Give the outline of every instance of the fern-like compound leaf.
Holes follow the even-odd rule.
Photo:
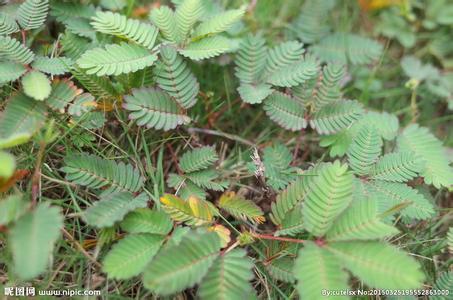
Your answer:
[[[341,88],[340,84],[345,74],[345,69],[343,65],[335,63],[329,63],[322,69],[322,79],[319,87],[313,100],[314,108],[317,110],[330,103],[332,103],[341,99]]]
[[[23,64],[14,62],[12,61],[8,61],[10,62],[0,62],[0,84],[12,81],[14,81],[21,77],[27,70]]]
[[[287,188],[277,195],[276,200],[271,206],[271,212],[270,218],[274,224],[278,225],[282,224],[282,221],[286,218],[288,213],[297,207],[305,198],[308,190],[308,186],[311,184],[311,180],[316,177],[320,169],[326,165],[317,165],[317,166],[306,171],[304,171],[303,176],[298,177],[295,181],[288,185]]]
[[[223,32],[227,30],[239,20],[241,19],[245,12],[245,7],[240,7],[242,8],[232,10],[228,10],[224,12],[214,15],[199,25],[195,30],[194,35],[193,33],[194,38],[207,36]]]
[[[365,64],[373,62],[379,58],[383,49],[382,45],[372,39],[352,34],[342,33],[338,32],[327,36],[312,48],[313,52],[324,61],[331,62],[338,62],[345,63],[350,62],[353,64]]]
[[[0,56],[15,62],[23,64],[28,64],[33,61],[34,57],[34,53],[28,48],[22,45],[22,43],[15,39],[8,36],[0,36]]]
[[[202,299],[250,299],[250,296],[254,293],[251,285],[249,281],[254,277],[252,272],[253,264],[250,259],[246,256],[246,251],[242,249],[235,249],[227,253],[218,257],[214,262],[208,273],[203,279],[198,291],[198,296]]]
[[[378,160],[373,169],[372,174],[372,178],[382,180],[397,182],[405,182],[417,177],[419,172],[424,168],[424,162],[419,159],[414,153],[410,152],[398,152],[396,153],[390,153],[383,156]]]
[[[187,37],[197,21],[200,19],[204,12],[204,7],[201,0],[184,0],[178,5],[176,10],[174,14],[176,24],[177,34],[177,41],[180,42],[184,41]]]
[[[99,76],[108,75],[114,75],[125,74],[146,68],[154,64],[157,59],[157,55],[149,53],[147,49],[137,45],[130,44],[124,43],[106,45],[105,49],[101,48],[95,48],[84,53],[77,61],[77,63],[81,68],[86,69],[87,74],[95,74]]]
[[[426,220],[435,214],[433,204],[429,201],[420,193],[416,190],[404,184],[375,180],[370,182],[365,186],[377,196],[382,206],[381,210],[386,210],[396,206],[407,204],[409,206],[401,210],[401,215],[410,219]]]
[[[450,227],[447,233],[447,241],[448,249],[451,255],[452,253],[453,255],[453,227]]]
[[[293,236],[305,230],[304,225],[301,204],[298,204],[291,210],[287,213],[281,221],[279,228],[275,233],[276,236],[283,236],[287,235],[289,236]]]
[[[329,251],[332,252],[345,267],[362,280],[369,286],[382,289],[411,289],[420,288],[423,282],[424,276],[420,269],[419,265],[415,260],[404,253],[389,245],[377,242],[340,242],[330,244],[325,248]]]
[[[377,199],[371,199],[362,199],[358,201],[354,201],[350,207],[335,221],[331,229],[327,233],[327,239],[330,241],[366,240],[371,240],[380,239],[386,237],[390,237],[398,233],[398,230],[394,227],[387,224],[381,221],[380,212],[379,214]]]
[[[237,54],[235,61],[236,65],[235,72],[236,77],[240,79],[241,83],[251,84],[255,88],[264,71],[266,64],[266,56],[267,49],[264,38],[258,35],[254,36],[249,34],[246,38],[244,38],[240,45],[240,49]],[[263,98],[253,103],[260,103]],[[242,100],[246,101],[245,99]]]
[[[269,84],[262,83],[260,84],[251,84],[243,83],[238,87],[238,91],[242,100],[247,103],[254,104],[258,104],[260,103],[268,96],[273,92],[273,90]]]
[[[213,232],[208,233],[190,232],[183,237],[179,244],[168,246],[155,257],[148,266],[145,271],[143,278],[144,286],[159,295],[169,295],[181,291],[194,285],[200,282],[219,255],[220,245],[220,240],[217,234]]]
[[[377,160],[381,153],[383,144],[382,140],[377,131],[374,127],[368,126],[363,126],[353,140],[347,152],[349,164],[352,169],[356,174],[360,175],[364,175],[369,174],[372,170],[374,164]]]
[[[46,204],[41,204],[34,210],[26,213],[16,221],[9,234],[9,242],[13,253],[14,271],[22,280],[29,280],[39,275],[45,271],[48,265],[53,249],[54,244],[60,235],[60,230],[63,226],[63,219],[58,208],[54,207],[50,207]]]
[[[162,211],[153,210],[145,208],[147,209],[138,209],[127,214],[123,220],[120,225],[123,230],[130,233],[150,233],[154,234],[165,235],[169,233],[173,227],[173,223],[170,218],[166,213]]]
[[[127,213],[136,209],[146,207],[149,200],[148,196],[144,193],[134,197],[134,195],[128,192],[120,192],[116,193],[111,193],[101,198],[101,200],[94,203],[94,205],[88,208],[85,212],[84,216],[86,221],[89,225],[101,228],[113,226],[117,222],[122,220]]]
[[[53,58],[41,56],[37,56],[34,60],[31,66],[35,69],[40,71],[46,73],[53,75],[62,75],[70,70],[73,64],[72,60],[66,57],[55,57]]]
[[[66,28],[66,30],[80,37],[86,38],[92,41],[96,41],[96,33],[89,21],[89,19],[82,18],[76,17],[71,17],[66,19],[62,20]]]
[[[176,42],[177,36],[177,30],[174,13],[168,6],[163,5],[158,8],[153,9],[150,15],[150,19],[156,27],[158,27],[161,34],[165,39],[171,42]]]
[[[72,81],[66,80],[55,80],[52,84],[52,92],[46,100],[45,98],[45,103],[55,110],[61,111],[65,109],[70,102],[74,100],[76,96],[80,95],[84,91],[77,88]]]
[[[342,165],[338,160],[333,163],[326,163],[317,173],[311,181],[308,187],[307,195],[302,208],[304,224],[306,230],[317,236],[323,236],[329,229],[335,220],[348,206],[352,199],[353,181],[353,175],[349,172],[346,164]]]
[[[312,120],[310,120],[310,124],[318,133],[323,134],[329,134],[336,133],[348,127],[355,121],[360,118],[363,112],[363,107],[356,101],[345,100],[342,100],[323,106],[320,110],[315,113]]]
[[[92,19],[91,25],[93,26],[96,31],[107,34],[113,35],[131,40],[148,49],[153,49],[158,33],[158,29],[152,25],[144,23],[134,19],[130,19],[118,13],[98,11]]]
[[[253,223],[263,223],[265,219],[262,212],[261,208],[251,201],[244,198],[238,195],[233,192],[227,192],[222,195],[219,200],[218,206],[236,218],[244,220],[248,220]]]
[[[196,61],[211,58],[230,51],[233,50],[233,46],[231,42],[228,38],[218,35],[214,36],[208,37],[195,42],[191,43],[183,49],[179,51],[182,55]]]
[[[154,71],[156,82],[161,89],[165,91],[177,101],[180,106],[186,109],[190,108],[195,104],[199,89],[199,84],[185,62],[173,47],[162,47],[160,53],[160,58],[161,58]]]
[[[76,67],[71,70],[71,72],[73,75],[82,86],[90,93],[94,96],[99,99],[112,99],[117,98],[118,94],[117,90],[115,88],[107,76],[101,77],[94,75],[90,75],[81,69]]]
[[[5,138],[17,135],[25,134],[30,136],[38,130],[44,123],[46,119],[46,113],[47,109],[42,101],[36,101],[22,93],[19,93],[12,96],[8,101],[5,109],[0,116],[0,138]]]
[[[267,266],[266,264],[266,268],[272,277],[277,280],[289,283],[294,283],[295,279],[293,269],[295,262],[294,264],[294,259],[293,259],[289,257],[285,256],[283,257],[277,258],[272,260]]]
[[[398,148],[402,151],[411,151],[421,159],[425,161],[425,167],[419,174],[424,177],[424,181],[428,184],[433,184],[436,188],[445,187],[451,187],[453,182],[453,168],[449,166],[449,160],[445,150],[442,146],[442,143],[426,128],[420,127],[416,124],[412,124],[405,129],[398,138]]]
[[[83,93],[75,98],[73,102],[69,105],[68,109],[68,113],[73,116],[79,117],[88,112],[96,108],[97,104],[94,100],[96,99],[90,94],[88,93]]]
[[[52,89],[50,81],[48,77],[44,74],[38,71],[31,71],[22,78],[22,84],[24,92],[26,95],[39,101],[42,101],[47,98],[50,94]]]
[[[222,191],[228,186],[228,182],[224,182],[220,181],[220,182],[215,181],[219,176],[218,172],[216,170],[212,169],[208,169],[206,170],[198,171],[187,174],[184,177],[192,182],[201,188],[205,189],[209,189],[217,191]]]
[[[449,294],[439,295],[434,295],[429,297],[430,300],[449,300],[449,297],[452,295],[453,291],[453,271],[447,271],[439,275],[436,281],[432,288],[433,291],[447,291],[448,293]]]
[[[0,35],[8,35],[16,32],[19,31],[19,27],[13,17],[5,13],[0,12]]]
[[[170,215],[173,220],[180,222],[184,222],[189,225],[193,225],[197,226],[210,223],[213,221],[213,217],[215,212],[212,205],[208,202],[204,200],[193,197],[189,197],[189,200],[184,200],[174,195],[169,194],[165,194],[160,200],[163,205],[163,209]]]
[[[298,85],[316,76],[317,76],[319,67],[317,61],[312,57],[306,55],[305,59],[298,61],[300,62],[295,63],[283,68],[280,68],[267,76],[267,82],[273,85],[280,87],[290,87]]]
[[[307,126],[307,122],[305,118],[305,111],[304,107],[302,103],[281,92],[275,91],[264,101],[264,106],[263,108],[268,116],[272,120],[282,127],[289,130],[295,131],[303,129]]]
[[[390,114],[386,112],[381,113],[372,111],[368,111],[360,120],[353,125],[353,126],[357,131],[364,126],[373,127],[381,137],[385,140],[393,140],[396,136],[398,132],[399,127],[399,123],[398,119],[394,114]]]
[[[211,167],[219,158],[216,152],[214,147],[200,147],[184,153],[181,157],[179,161],[179,166],[182,171],[186,173],[189,173],[205,169]]]
[[[298,256],[294,265],[294,275],[297,280],[297,289],[301,298],[304,299],[323,299],[322,292],[324,290],[346,290],[348,287],[348,275],[342,268],[341,264],[333,254],[311,242],[309,242],[299,251]],[[342,299],[349,299],[346,297],[340,297],[335,298]]]
[[[168,130],[173,129],[180,125],[189,123],[192,120],[185,114],[185,110],[179,106],[177,102],[166,93],[160,90],[152,88],[133,89],[132,95],[125,96],[125,102],[122,106],[129,111],[129,118],[135,120],[139,126],[145,126],[149,128]]]
[[[281,144],[278,143],[271,147],[267,147],[263,150],[263,154],[264,174],[266,178],[266,183],[276,190],[284,189],[290,182],[294,181],[296,177],[295,172],[295,168],[289,166],[292,160],[292,156],[288,148]]]
[[[17,20],[22,29],[27,30],[34,29],[38,28],[45,22],[49,8],[49,0],[25,0],[19,7],[17,11]]]
[[[159,249],[165,237],[151,234],[134,234],[132,235],[128,235],[113,246],[106,256],[103,261],[103,271],[108,274],[110,278],[121,279],[127,279],[140,274],[146,267],[148,263],[152,260]]]
[[[280,44],[269,50],[267,54],[265,69],[266,74],[271,74],[278,71],[282,70],[296,63],[302,59],[302,54],[304,53],[303,44],[299,42],[295,41],[289,41]]]
[[[66,174],[67,180],[90,188],[97,189],[108,188],[102,192],[105,195],[118,192],[137,192],[143,185],[143,179],[140,174],[139,171],[129,164],[125,164],[122,162],[117,163],[111,160],[106,160],[93,155],[71,155],[65,158],[65,165],[62,169]]]

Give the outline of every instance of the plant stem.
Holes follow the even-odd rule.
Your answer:
[[[288,242],[297,243],[305,243],[306,241],[307,240],[288,238],[282,237],[278,237],[271,235],[263,234],[251,233],[252,236],[259,239],[275,240]]]

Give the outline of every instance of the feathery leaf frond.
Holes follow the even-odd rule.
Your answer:
[[[160,51],[160,57],[161,59],[154,70],[154,73],[156,77],[156,82],[161,89],[165,91],[177,101],[181,107],[187,109],[191,107],[195,104],[199,89],[199,84],[183,59],[178,54],[176,50],[172,47],[162,47]]]
[[[160,90],[152,88],[133,89],[132,94],[125,96],[124,108],[129,111],[129,118],[135,120],[139,126],[145,126],[149,128],[168,130],[173,129],[180,125],[189,123],[191,120],[185,113],[184,109],[180,107],[176,101],[167,94]]]
[[[66,174],[67,180],[90,188],[97,189],[108,188],[102,192],[104,195],[118,192],[137,192],[143,185],[143,179],[140,174],[139,171],[129,164],[125,164],[122,162],[117,163],[111,160],[106,160],[93,155],[82,155],[70,155],[65,158],[65,165],[62,169]]]
[[[109,12],[98,11],[92,19],[91,25],[93,26],[96,31],[107,34],[113,35],[131,40],[148,49],[153,49],[158,33],[158,29],[151,25],[133,19],[129,19],[121,14]]]
[[[152,260],[159,249],[164,239],[163,236],[148,234],[135,234],[133,235],[128,235],[113,246],[106,256],[103,261],[103,271],[107,273],[110,278],[121,279],[125,279],[130,278],[139,274],[145,269],[148,263]]]
[[[99,76],[108,75],[116,75],[125,74],[146,68],[154,64],[157,59],[156,55],[150,53],[145,49],[137,45],[129,44],[123,42],[119,45],[115,44],[106,45],[105,49],[101,48],[95,48],[86,52],[77,60],[77,64],[82,68],[87,70],[87,74],[95,74]]]
[[[213,232],[208,233],[190,232],[190,234],[186,234],[178,245],[174,245],[167,247],[156,256],[148,266],[144,274],[143,280],[144,286],[159,295],[169,295],[183,290],[199,283],[206,274],[218,256],[220,248],[220,241],[218,235]]]

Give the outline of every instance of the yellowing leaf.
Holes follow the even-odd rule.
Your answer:
[[[164,206],[164,210],[168,213],[173,220],[181,222],[185,222],[186,224],[191,225],[197,226],[213,222],[213,216],[215,212],[215,208],[208,202],[199,198],[191,197],[186,201],[174,195],[168,194],[164,194],[164,196],[160,198],[161,202]]]

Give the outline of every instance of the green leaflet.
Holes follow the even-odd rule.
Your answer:
[[[280,92],[275,91],[265,100],[263,108],[268,116],[272,120],[282,127],[289,130],[295,131],[303,129],[307,126],[307,122],[305,118],[305,110],[303,105],[298,101],[285,94]]]
[[[274,73],[285,69],[298,62],[302,57],[302,55],[305,51],[302,43],[295,41],[289,41],[280,44],[268,50],[265,67],[265,74],[270,75]]]
[[[137,234],[133,235],[128,235],[113,246],[106,256],[103,261],[103,271],[109,275],[109,277],[119,279],[125,279],[130,278],[139,274],[146,268],[146,266],[153,258],[158,251],[161,245],[164,240],[163,236],[148,234]]]
[[[27,30],[38,28],[45,22],[47,15],[49,7],[49,0],[25,0],[19,7],[17,11],[17,20],[22,29]]]
[[[202,23],[195,29],[194,36],[196,38],[210,35],[223,32],[227,30],[235,23],[242,18],[246,10],[245,6],[241,7],[241,8],[233,10],[228,10],[224,12],[215,15],[211,17],[207,20]]]
[[[143,185],[143,179],[138,170],[131,165],[121,162],[117,163],[113,161],[103,159],[93,155],[84,155],[78,154],[65,157],[65,165],[62,169],[66,174],[66,179],[75,183],[95,189],[108,188],[101,193],[105,195],[113,193],[126,191],[131,192],[136,192],[140,190]]]
[[[154,64],[157,59],[156,55],[150,53],[145,49],[137,45],[129,44],[123,42],[119,45],[115,44],[106,45],[105,48],[97,48],[87,51],[77,60],[77,64],[82,68],[87,70],[87,74],[96,74],[97,76],[110,75],[116,75],[125,74],[146,68]]]
[[[363,126],[353,140],[347,151],[348,160],[351,168],[356,174],[360,175],[364,175],[369,174],[372,170],[373,165],[377,160],[381,153],[381,149],[383,144],[382,140],[378,134],[377,130],[373,127],[367,126]]]
[[[17,24],[15,19],[11,16],[5,13],[1,12],[0,13],[0,35],[8,35],[15,32],[19,31],[19,27]]]
[[[160,57],[161,59],[154,70],[154,72],[158,86],[165,91],[176,100],[179,105],[185,109],[192,107],[196,102],[199,90],[199,83],[182,58],[173,47],[162,47],[160,51]]]
[[[197,148],[191,151],[185,152],[181,157],[179,161],[179,166],[184,173],[189,173],[205,169],[213,165],[219,158],[216,152],[214,147],[200,147],[202,148]]]
[[[227,52],[233,50],[233,45],[231,41],[227,38],[219,35],[215,36],[209,37],[191,43],[185,48],[179,51],[182,55],[196,61],[215,57]]]
[[[165,39],[172,42],[176,42],[177,34],[177,30],[174,13],[168,6],[163,5],[158,8],[152,10],[150,15],[150,19],[156,27],[158,27],[160,32]]]
[[[236,218],[244,220],[248,220],[253,223],[260,223],[264,222],[263,212],[260,207],[253,202],[235,194],[234,192],[227,192],[222,195],[219,200],[218,206],[226,211],[232,215]]]
[[[356,101],[346,100],[340,100],[323,106],[319,111],[318,110],[310,121],[311,127],[315,129],[319,134],[331,134],[336,133],[348,127],[362,115],[363,111],[362,105]]]
[[[342,264],[355,275],[359,277],[367,286],[383,289],[413,289],[420,288],[423,282],[424,276],[415,260],[404,253],[391,246],[376,242],[339,242],[330,244],[326,248],[329,252],[333,253]]]
[[[424,177],[425,182],[428,184],[433,184],[436,188],[445,187],[450,187],[453,182],[453,168],[449,166],[449,159],[440,141],[424,127],[420,127],[416,124],[413,124],[404,129],[404,130],[397,139],[399,151],[411,151],[421,159],[426,162],[423,170],[421,170],[420,175]]]
[[[273,146],[264,148],[263,152],[263,156],[264,172],[266,179],[266,183],[276,190],[282,189],[286,187],[290,182],[294,181],[297,177],[296,173],[298,169],[290,166],[292,159],[292,155],[288,148],[281,144],[278,143]]]
[[[29,280],[39,275],[44,272],[49,262],[50,257],[52,253],[54,244],[60,235],[60,230],[63,226],[63,219],[58,208],[54,207],[50,207],[46,204],[40,204],[35,210],[25,214],[16,221],[9,234],[9,242],[13,253],[14,269],[15,273],[23,280]]]
[[[322,294],[322,290],[326,290],[330,291],[337,290],[344,290],[348,289],[348,275],[342,268],[340,261],[335,258],[335,256],[325,249],[318,246],[311,242],[308,243],[299,251],[298,256],[294,265],[294,275],[297,280],[297,289],[302,299],[326,299]],[[348,299],[348,297],[335,297],[341,299]]]
[[[4,83],[17,80],[19,78],[26,72],[26,69],[22,64],[11,61],[9,62],[0,62],[0,83]]]
[[[227,253],[218,257],[214,262],[208,273],[203,279],[198,291],[198,296],[202,299],[248,299],[254,293],[251,285],[249,281],[254,277],[252,272],[253,264],[251,260],[246,255],[246,251],[242,249],[235,249]]]
[[[40,71],[46,73],[53,75],[62,75],[70,70],[73,64],[72,60],[66,57],[51,57],[37,56],[34,60],[31,66],[35,69]]]
[[[176,26],[176,41],[180,42],[184,41],[187,37],[190,31],[202,15],[204,12],[203,6],[201,0],[184,0],[178,5],[176,10],[174,14]]]
[[[382,180],[397,182],[405,182],[414,178],[418,176],[418,174],[424,167],[424,162],[418,157],[411,152],[400,152],[398,153],[390,153],[383,156],[377,161],[373,169],[372,174],[372,178]]]
[[[191,232],[183,237],[182,241],[177,245],[169,246],[163,251],[159,252],[155,259],[150,263],[144,273],[143,280],[144,286],[159,295],[169,295],[181,291],[194,285],[200,282],[204,276],[205,276],[219,254],[220,246],[220,241],[216,233],[209,233]]]
[[[46,119],[46,112],[47,110],[43,102],[34,100],[22,93],[16,93],[8,101],[5,109],[3,113],[0,117],[0,138],[10,139],[10,137],[16,137],[21,136],[26,139],[38,130],[44,123]]]
[[[432,300],[448,300],[451,295],[453,291],[453,273],[452,271],[448,271],[441,274],[440,275],[437,279],[433,287],[432,286],[432,290],[446,290],[448,291],[450,296],[447,295],[443,296],[440,295],[436,296],[430,296],[429,299]]]
[[[52,91],[48,98],[45,101],[45,103],[55,110],[61,111],[65,109],[70,102],[74,100],[75,97],[82,93],[82,90],[77,88],[72,81],[66,80],[55,80],[52,84]]]
[[[50,94],[52,89],[50,81],[47,76],[42,73],[38,71],[32,71],[27,74],[22,78],[22,82],[24,93],[28,96],[35,99],[35,100],[42,101],[47,98]]]
[[[15,39],[7,36],[0,36],[0,57],[4,57],[15,62],[23,64],[28,64],[32,62],[34,58],[34,53],[28,48],[22,45],[22,43]]]
[[[129,111],[129,118],[136,120],[137,125],[151,128],[167,130],[173,129],[180,125],[189,123],[191,120],[185,113],[184,109],[179,106],[177,102],[166,93],[154,88],[142,88],[133,90],[131,95],[127,95],[125,98],[124,108]]]
[[[169,217],[164,211],[158,211],[144,208],[142,209],[138,209],[127,214],[126,216],[120,224],[121,228],[126,231],[130,233],[149,233],[156,234],[165,235],[169,233],[173,227],[173,223]]]
[[[303,214],[304,226],[306,230],[317,236],[323,236],[329,229],[335,220],[347,207],[352,199],[353,181],[353,175],[347,169],[348,165],[342,165],[338,160],[333,163],[325,163],[323,167],[319,170],[310,182],[302,209]]]
[[[118,193],[112,193],[102,198],[86,210],[84,216],[85,219],[88,224],[100,228],[109,227],[115,224],[115,222],[121,221],[127,213],[137,208],[141,208],[146,207],[149,200],[148,196],[144,193],[141,194],[135,197],[131,193],[125,192],[120,192]]]
[[[312,78],[317,75],[318,71],[318,64],[313,58],[309,57],[304,57],[306,58],[298,62],[276,70],[272,73],[267,76],[266,82],[279,87],[290,87],[298,85]]]
[[[92,19],[91,25],[93,26],[96,31],[121,37],[124,37],[141,45],[148,49],[152,49],[153,48],[157,37],[158,29],[150,24],[143,23],[137,20],[131,19],[117,13],[98,11]]]
[[[378,209],[377,199],[369,198],[371,199],[363,199],[353,202],[351,206],[336,220],[326,235],[329,241],[365,240],[374,240],[392,236],[398,233],[398,230],[394,227],[386,224],[382,222]]]
[[[395,206],[407,204],[410,205],[401,211],[401,215],[413,219],[423,220],[432,217],[435,213],[433,204],[427,200],[424,196],[405,184],[388,182],[377,180],[371,181],[366,184],[366,189],[374,193],[382,206],[382,212]]]

